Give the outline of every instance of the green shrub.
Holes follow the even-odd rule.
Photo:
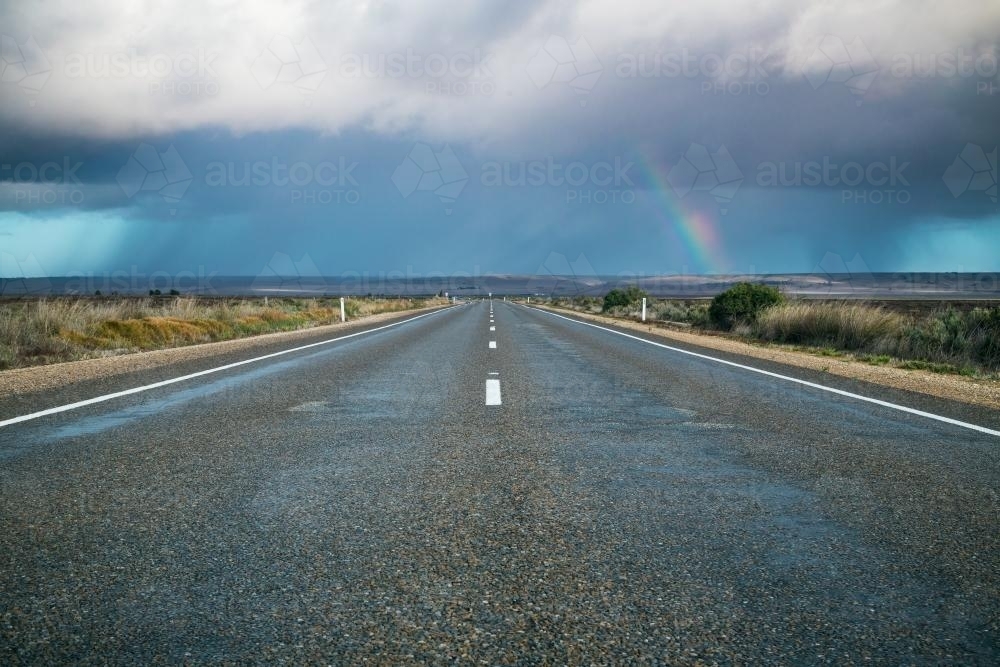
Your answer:
[[[908,328],[902,343],[906,356],[929,360],[969,360],[988,368],[1000,368],[1000,308],[976,308],[966,312],[961,312],[950,308]]]
[[[602,308],[602,312],[607,312],[617,308],[627,308],[640,302],[642,298],[647,298],[647,293],[636,286],[630,286],[625,289],[613,289],[605,296]]]
[[[731,329],[738,323],[753,323],[762,311],[783,301],[782,295],[776,288],[764,285],[745,283],[739,283],[713,298],[709,311],[709,319],[716,326],[725,330]]]

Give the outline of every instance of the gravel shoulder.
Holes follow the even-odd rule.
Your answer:
[[[284,342],[291,343],[328,334],[347,333],[357,328],[441,308],[439,305],[422,308],[365,316],[346,322],[209,343],[38,366],[0,371],[0,398],[8,396],[52,389],[79,382],[97,380],[160,367],[177,363],[209,358],[219,355],[253,349]]]
[[[532,304],[533,307],[574,316],[594,322],[653,335],[664,339],[696,346],[821,372],[901,390],[914,392],[973,405],[979,405],[995,409],[1000,408],[1000,382],[954,375],[947,375],[925,371],[876,366],[849,359],[823,356],[716,336],[676,330],[654,323],[644,323],[564,309]]]

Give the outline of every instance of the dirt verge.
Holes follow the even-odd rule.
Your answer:
[[[564,309],[532,304],[533,307],[574,316],[591,321],[650,334],[665,339],[701,347],[828,373],[834,375],[975,405],[979,405],[1000,410],[1000,381],[872,365],[851,359],[812,354],[760,343],[735,340],[731,338],[677,330],[658,323],[644,323]]]
[[[410,310],[390,312],[361,317],[347,322],[301,329],[293,331],[272,333],[231,340],[67,362],[0,371],[0,398],[10,395],[39,391],[77,382],[105,378],[186,361],[190,361],[282,342],[294,343],[305,338],[320,336],[326,333],[345,333],[361,324],[374,324],[397,317],[438,309],[438,305]]]

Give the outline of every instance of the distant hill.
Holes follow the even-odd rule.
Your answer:
[[[536,275],[489,274],[480,276],[434,277],[413,276],[406,278],[352,274],[348,277],[314,276],[211,276],[199,278],[184,273],[175,278],[161,274],[153,276],[134,275],[124,279],[103,276],[34,278],[0,278],[0,297],[13,298],[28,296],[114,294],[143,296],[156,289],[167,295],[173,288],[182,294],[198,294],[207,296],[358,295],[427,295],[445,292],[463,298],[488,295],[600,296],[616,286],[636,284],[655,297],[707,298],[740,281],[763,282],[778,287],[787,293],[809,297],[852,298],[1000,299],[1000,273],[836,273],[826,274],[611,276]]]

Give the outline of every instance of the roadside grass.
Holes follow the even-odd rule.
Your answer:
[[[857,360],[876,366],[883,366],[888,365],[894,360],[888,355],[883,354],[877,355],[865,355],[863,354],[856,357]]]
[[[885,350],[878,349],[886,338],[902,331],[905,326],[905,317],[878,306],[858,303],[795,301],[777,305],[760,312],[752,334],[763,340],[851,351],[862,350],[877,354]]]
[[[707,326],[709,304],[708,300],[679,300],[647,298],[647,319],[685,326]],[[581,312],[637,319],[641,317],[641,303],[624,306],[616,306],[604,311],[602,298],[581,296],[572,298],[555,298],[550,300],[551,305]]]
[[[339,298],[268,298],[199,299],[192,297],[178,297],[170,299],[110,297],[106,298],[60,298],[0,303],[0,369],[5,369],[233,339],[269,333],[309,328],[341,321]],[[348,319],[445,303],[443,299],[396,299],[350,298],[344,304]]]
[[[850,302],[823,302],[795,301],[775,306],[762,312],[749,335],[763,341],[803,345],[823,350],[832,349],[854,353],[855,358],[876,365],[893,365],[897,367],[963,375],[994,374],[1000,369],[1000,308],[975,308],[963,312],[947,308],[919,316],[894,312],[878,304]]]
[[[860,361],[868,364],[967,376],[994,378],[1000,377],[1000,306],[974,307],[963,310],[946,306],[915,309],[907,302],[875,302],[791,299],[762,310],[754,322],[739,322],[727,333],[713,329],[708,317],[708,300],[651,299],[647,303],[647,321],[760,343],[784,345],[794,350],[825,357]],[[551,305],[581,312],[601,313],[601,299],[593,297],[550,299]],[[635,320],[640,318],[639,308],[613,308],[604,315]]]

